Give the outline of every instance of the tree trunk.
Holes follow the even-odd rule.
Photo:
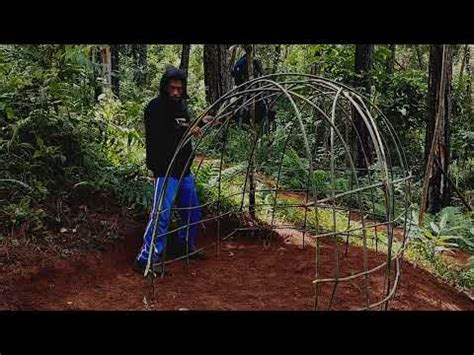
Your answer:
[[[415,45],[415,49],[418,62],[419,68],[420,70],[424,70],[425,67],[423,61],[423,54],[419,45]]]
[[[111,87],[114,94],[118,97],[119,97],[120,91],[120,45],[111,45]]]
[[[279,44],[274,46],[274,53],[272,66],[271,73],[273,74],[277,72],[280,61],[281,53],[281,45]]]
[[[132,44],[132,54],[134,61],[135,66],[134,75],[134,81],[138,87],[142,87],[146,86],[147,82],[147,64],[148,66],[147,57],[147,44]]]
[[[389,47],[390,53],[387,59],[386,66],[386,71],[388,75],[393,74],[394,70],[395,61],[396,53],[396,45],[394,44],[390,44]]]
[[[111,71],[112,73],[111,64],[111,51],[109,46],[108,46],[101,48],[101,54],[102,74],[104,87],[109,90],[111,86]]]
[[[284,48],[283,55],[283,62],[285,62],[288,56],[291,49],[291,45],[289,44],[285,45],[283,45],[283,50]]]
[[[249,162],[250,167],[249,168],[249,212],[251,217],[254,218],[256,217],[255,209],[256,203],[255,187],[255,183],[254,179],[256,171],[255,160],[255,156],[256,152],[254,152]],[[247,67],[248,79],[249,81],[253,80],[254,76],[254,61],[253,54],[254,50],[253,45],[245,45],[245,50],[247,58]],[[256,125],[255,114],[255,102],[252,102],[250,108],[250,119],[252,134],[252,140],[256,146],[257,144],[257,135],[258,129]]]
[[[452,106],[452,66],[453,54],[451,45],[431,45],[430,50],[429,73],[428,108],[427,127],[425,139],[425,178],[427,186],[425,209],[431,213],[437,213],[444,207],[448,206],[450,202],[450,187],[446,177],[442,174],[442,170],[448,172],[449,162],[449,124]],[[446,52],[443,60],[443,46]],[[434,163],[435,159],[440,165]]]
[[[461,82],[463,77],[464,69],[466,58],[466,56],[468,45],[466,45],[464,51],[464,53],[462,57],[460,70],[459,73],[459,81]]]
[[[231,88],[230,74],[228,52],[228,45],[219,45],[205,44],[203,57],[204,61],[204,76],[206,91],[206,99],[208,104],[210,105],[216,101],[226,92]]]
[[[100,85],[99,79],[102,75],[102,70],[98,69],[97,68],[96,66],[101,64],[101,51],[99,47],[95,46],[93,46],[91,50],[91,60],[94,64],[94,68],[91,79],[92,81],[92,85],[94,89],[94,101],[96,101],[101,93],[102,93],[102,85]]]
[[[232,71],[233,67],[235,65],[238,49],[239,51],[239,46],[237,45],[232,45],[230,51],[229,70]]]
[[[180,65],[180,69],[184,70],[186,74],[187,77],[188,75],[189,64],[190,50],[190,44],[184,44],[182,45],[181,60]]]
[[[467,48],[466,55],[466,60],[465,69],[467,78],[468,78],[466,87],[467,105],[467,113],[469,117],[472,117],[473,104],[472,100],[473,96],[472,85],[472,78],[473,78],[471,70],[471,51],[470,44]]]
[[[374,45],[370,44],[363,44],[359,45],[356,45],[355,58],[355,69],[356,79],[354,85],[354,87],[358,89],[360,93],[366,96],[370,96],[371,86],[371,74],[374,50]],[[370,166],[372,159],[370,137],[367,127],[359,113],[353,107],[352,112],[353,119],[356,129],[359,134],[359,139],[355,136],[354,138],[356,142],[355,157],[355,164],[358,169],[368,169],[367,162]]]

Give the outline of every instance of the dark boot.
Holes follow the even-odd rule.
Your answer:
[[[133,264],[133,270],[143,275],[145,271],[146,267],[146,263],[139,262],[136,258]],[[151,265],[152,270],[155,274],[160,275],[163,273],[163,266],[161,262],[156,262]],[[171,272],[167,269],[165,267],[165,276],[167,275],[171,275]]]

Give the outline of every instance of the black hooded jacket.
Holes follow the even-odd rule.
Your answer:
[[[183,70],[175,68],[169,68],[164,74],[161,80],[160,85],[159,96],[150,101],[146,107],[144,115],[146,136],[146,162],[147,166],[153,173],[154,177],[164,177],[178,145],[186,130],[191,118],[186,102],[187,97],[186,82],[186,76]],[[192,143],[189,141],[180,151],[170,172],[169,176],[179,178],[188,174],[194,157],[192,149]],[[183,98],[178,101],[171,99],[166,92],[166,87],[170,79],[178,79],[182,81],[184,86],[183,94]]]

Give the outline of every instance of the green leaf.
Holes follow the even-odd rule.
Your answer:
[[[447,235],[449,236],[439,236],[438,239],[442,241],[456,239],[461,239],[461,240],[465,238],[462,236],[453,236]]]
[[[43,148],[44,150],[45,146],[43,139],[39,136],[37,136],[36,139],[36,141],[38,145],[42,150]]]
[[[448,215],[449,214],[445,213],[443,214],[442,214],[439,226],[440,226],[440,229],[444,229],[446,226],[446,224],[448,220]]]
[[[430,223],[430,228],[432,229],[435,234],[439,234],[440,231],[437,225],[433,222]]]
[[[30,189],[30,186],[21,181],[13,179],[0,179],[0,183],[9,182],[9,183],[12,182],[20,185],[28,189]]]
[[[455,226],[457,227],[452,227],[445,230],[445,232],[450,232],[458,230],[464,230],[465,228],[465,226]]]
[[[11,119],[16,118],[15,112],[14,112],[12,108],[7,106],[5,109],[5,113],[6,113],[8,119]]]
[[[428,239],[432,239],[433,237],[433,236],[432,232],[428,229],[424,229],[423,233],[425,237],[430,238]]]
[[[442,246],[438,246],[434,248],[435,252],[435,253],[439,253],[444,251],[450,253],[450,254],[454,254],[454,251],[452,249]]]
[[[471,247],[474,247],[474,242],[466,238],[464,238],[463,241],[464,243]]]

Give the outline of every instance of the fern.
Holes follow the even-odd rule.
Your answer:
[[[414,241],[419,244],[421,248],[425,250],[428,256],[432,259],[442,253],[452,253],[453,249],[457,249],[461,247],[470,250],[474,250],[472,219],[470,216],[466,218],[459,208],[451,207],[446,207],[441,212],[434,216],[427,215],[424,226],[420,228],[415,221],[418,220],[415,211],[411,221],[411,236]]]

